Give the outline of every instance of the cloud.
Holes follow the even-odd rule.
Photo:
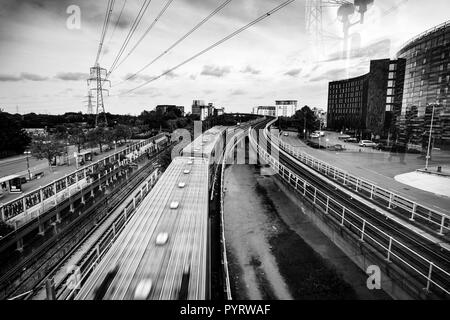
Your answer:
[[[345,79],[349,77],[348,74],[348,69],[346,68],[341,68],[337,69],[332,69],[327,71],[322,74],[310,79],[310,82],[322,81],[323,80],[333,81]]]
[[[61,73],[56,73],[58,74],[54,77],[57,79],[65,81],[74,81],[85,80],[87,79],[89,75],[87,73],[75,72],[59,72]]]
[[[238,95],[242,95],[246,94],[246,91],[245,91],[241,89],[237,89],[233,90],[230,94],[234,96]]]
[[[0,81],[4,82],[7,81],[18,81],[23,80],[20,77],[13,75],[4,74],[0,74]]]
[[[247,73],[255,75],[259,74],[262,72],[259,70],[255,69],[249,65],[247,66],[239,72],[243,73]]]
[[[298,76],[301,73],[302,69],[300,68],[295,68],[297,69],[293,69],[286,72],[283,74],[289,76],[294,77]]]
[[[35,74],[29,73],[21,73],[21,77],[25,80],[38,81],[43,81],[49,79],[46,77]]]
[[[149,81],[153,79],[154,77],[154,76],[138,74],[133,76],[133,74],[131,73],[127,73],[123,78],[123,80],[130,81],[134,81],[138,82]],[[130,78],[131,77],[133,78]]]
[[[170,79],[179,77],[179,75],[172,71],[171,71],[166,74],[165,75],[166,77]],[[167,70],[163,72],[163,73],[167,72]]]
[[[20,76],[4,74],[0,74],[0,81],[4,82],[9,81],[20,81],[24,80],[37,81],[44,81],[48,79],[48,77],[42,76],[35,74],[24,72],[19,75]]]
[[[366,57],[370,59],[387,58],[390,56],[391,40],[387,39],[384,39],[379,41],[372,43],[364,47],[360,47],[359,40],[353,41],[349,54],[349,59],[353,59]],[[343,60],[343,55],[341,51],[335,52],[329,55],[327,59],[323,62],[329,62]]]
[[[202,70],[201,75],[211,76],[216,77],[223,77],[231,71],[230,67],[225,66],[223,67],[216,66],[210,65],[205,65]]]

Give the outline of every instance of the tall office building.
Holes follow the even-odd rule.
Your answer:
[[[296,113],[298,101],[296,100],[277,100],[276,102],[275,100],[276,112],[276,116],[279,117],[291,117]]]
[[[394,60],[386,59],[380,60],[372,60],[370,63],[370,70],[367,74],[354,78],[331,82],[329,84],[328,101],[327,128],[338,130],[347,129],[358,131],[366,137],[380,137],[389,135],[392,127],[394,126],[394,115],[399,112],[401,105],[403,78],[405,62],[403,59]]]
[[[450,20],[422,33],[409,41],[401,48],[397,55],[398,57],[406,60],[404,80],[402,106],[396,120],[398,131],[397,139],[406,144],[411,148],[415,148],[423,151],[427,150],[432,116],[434,106],[432,142],[434,147],[446,149],[450,149],[450,101],[449,97],[450,75]]]

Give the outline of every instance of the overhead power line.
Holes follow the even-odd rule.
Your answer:
[[[155,20],[152,23],[146,30],[141,37],[135,44],[131,50],[128,53],[122,60],[115,68],[116,69],[130,56],[141,42],[147,35],[151,30],[157,22],[165,12],[170,5],[173,1],[174,0],[168,0],[163,8],[159,13]]]
[[[123,94],[127,94],[139,89],[152,82],[157,80],[162,77],[170,73],[200,56],[214,48],[230,39],[261,21],[295,1],[296,0],[289,0],[282,3],[274,8],[263,15],[244,26],[235,31],[229,35],[216,42],[210,46],[202,50],[196,54],[186,60],[155,77],[134,88],[127,91]]]
[[[127,0],[124,0],[124,2],[121,9],[116,22],[113,30],[110,37],[109,38],[107,42],[109,45],[109,41],[110,43],[111,41],[119,23],[125,6],[127,2]]]
[[[115,1],[116,0],[108,0],[108,3],[105,16],[100,39],[97,53],[94,65],[96,65],[97,64],[102,50],[103,44],[107,31],[109,23],[110,18],[112,13]]]
[[[165,55],[178,45],[204,24],[215,15],[219,12],[233,0],[226,0],[206,17],[189,31],[165,50],[158,56],[151,61],[136,72],[114,86],[117,86],[135,77],[140,73],[149,67],[154,63]]]
[[[148,7],[151,2],[151,0],[145,0],[142,5],[137,15],[132,24],[128,33],[111,66],[109,69],[108,76],[113,72],[118,62],[126,48],[129,42],[133,36],[140,22]]]

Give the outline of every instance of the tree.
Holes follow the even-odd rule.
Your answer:
[[[73,127],[68,130],[69,136],[69,142],[74,144],[77,146],[78,152],[79,153],[80,153],[82,148],[83,148],[85,143],[86,143],[87,139],[86,140],[86,135],[81,128],[74,126],[76,127]]]
[[[305,105],[302,109],[297,111],[294,116],[293,118],[298,121],[297,122],[297,126],[299,134],[301,133],[305,133],[319,129],[320,122],[314,113],[309,107],[310,106]]]
[[[118,124],[114,129],[114,140],[117,141],[123,139],[125,142],[126,144],[127,140],[127,139],[131,138],[132,134],[132,131],[130,127],[126,125]]]
[[[50,136],[46,138],[41,137],[33,139],[30,150],[31,150],[32,156],[38,159],[47,159],[50,169],[53,160],[57,157],[63,155],[65,151],[65,145],[58,140],[55,136]]]
[[[0,157],[7,156],[13,154],[19,154],[23,153],[25,149],[28,145],[30,143],[31,139],[27,134],[22,128],[18,119],[15,118],[14,115],[4,112],[0,108],[0,128],[3,128],[0,131]]]
[[[101,153],[102,151],[103,153],[103,145],[106,144],[106,139],[105,128],[100,126],[96,128],[91,130],[87,133],[87,139],[91,146],[95,146],[98,145]]]

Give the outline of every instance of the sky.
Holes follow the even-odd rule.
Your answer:
[[[343,23],[337,5],[327,4],[322,8],[322,32],[318,34],[306,26],[310,10],[306,0],[297,0],[207,52],[173,70],[178,65],[284,2],[286,0],[232,0],[220,11],[171,50],[132,79],[125,80],[160,55],[226,0],[151,0],[119,61],[120,63],[110,74],[111,87],[105,83],[110,96],[105,98],[106,112],[137,115],[144,110],[151,110],[158,104],[181,104],[189,113],[192,100],[203,100],[225,108],[225,112],[249,112],[257,105],[273,105],[275,100],[298,100],[299,106],[308,105],[326,110],[328,82],[368,73],[370,59],[393,58],[405,42],[426,30],[450,19],[450,2],[446,0],[376,0],[368,8],[362,24],[358,12],[350,14],[349,49],[347,55],[343,55]],[[90,68],[94,66],[108,0],[0,0],[0,108],[7,112],[24,114],[29,112],[59,114],[66,112],[87,112],[88,77]],[[100,66],[109,71],[142,5],[144,0],[115,0],[99,61]],[[76,5],[80,10],[80,19],[69,9]],[[154,25],[130,54],[131,50],[152,24]],[[157,17],[168,1],[171,3],[161,17]]]

